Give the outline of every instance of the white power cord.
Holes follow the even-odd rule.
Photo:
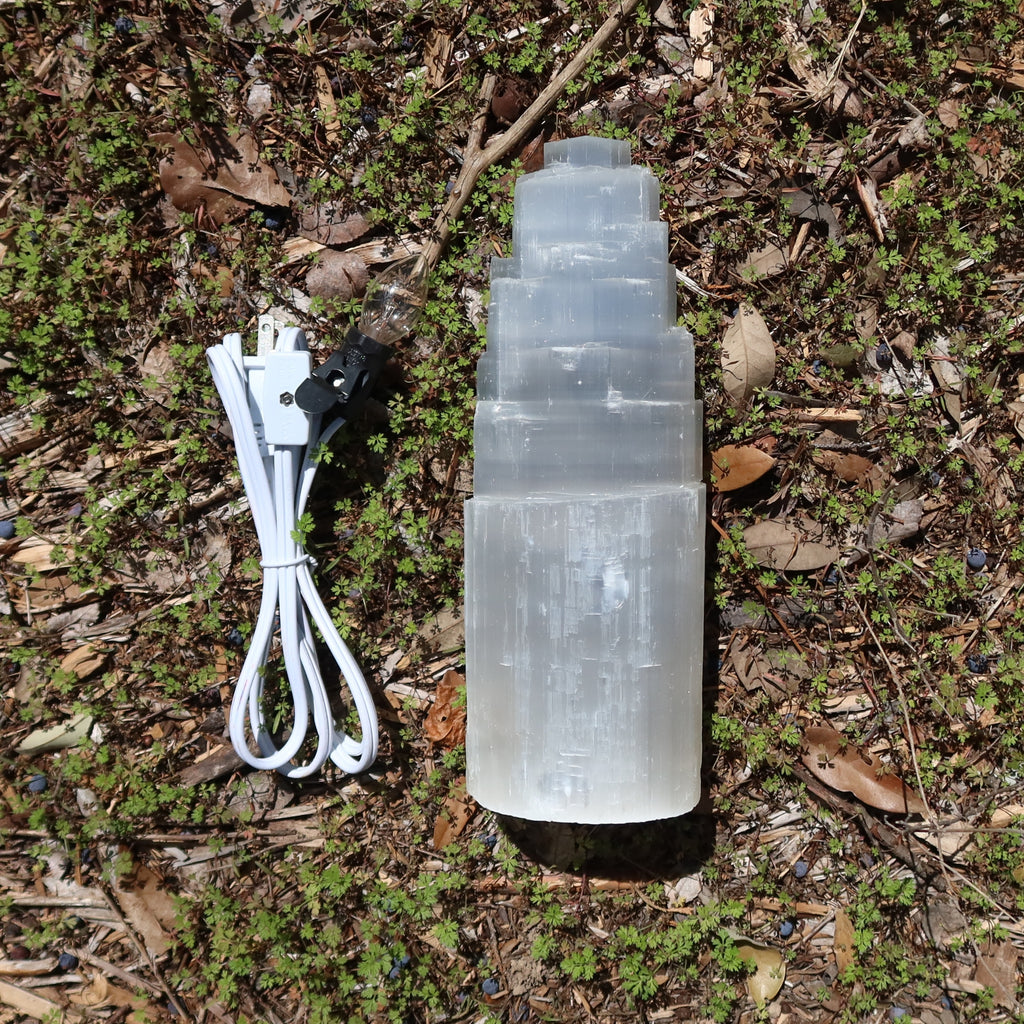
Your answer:
[[[229,726],[231,740],[240,758],[256,769],[275,769],[288,778],[303,778],[317,772],[329,758],[347,773],[366,770],[376,758],[378,722],[373,700],[361,670],[336,629],[314,586],[310,570],[312,561],[295,537],[316,472],[314,454],[345,420],[336,419],[321,433],[319,416],[303,412],[294,402],[295,389],[310,376],[310,357],[303,332],[293,327],[281,330],[274,345],[275,325],[272,317],[260,317],[258,356],[244,357],[240,334],[226,335],[223,344],[210,347],[206,355],[233,432],[239,468],[260,543],[263,586],[259,614],[233,696]],[[271,734],[263,701],[265,670],[275,631],[275,617],[279,608],[281,645],[294,714],[288,739],[278,748]],[[361,739],[355,739],[336,727],[316,653],[310,616],[345,679],[358,715]],[[293,763],[308,735],[310,715],[317,736],[316,751],[306,764]],[[250,749],[247,722],[261,756]]]

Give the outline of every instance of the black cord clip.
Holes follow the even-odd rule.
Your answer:
[[[295,401],[302,410],[311,414],[327,413],[333,409],[346,419],[352,419],[365,403],[390,355],[390,349],[361,332],[356,326],[351,326],[342,345],[295,390]]]

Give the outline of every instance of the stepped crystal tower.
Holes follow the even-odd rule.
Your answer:
[[[487,350],[479,362],[475,436],[474,497],[465,504],[468,789],[486,808],[534,820],[588,823],[636,822],[679,815],[693,808],[700,792],[704,523],[701,403],[695,400],[693,342],[676,323],[676,275],[667,261],[667,226],[659,220],[659,183],[647,169],[631,165],[628,142],[581,137],[546,145],[544,170],[521,177],[516,186],[512,258],[492,260]]]

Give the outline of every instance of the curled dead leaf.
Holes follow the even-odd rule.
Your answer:
[[[461,834],[472,817],[475,810],[475,802],[467,793],[465,780],[463,777],[456,785],[435,822],[433,834],[433,845],[436,850],[442,850]]]
[[[736,949],[741,959],[753,967],[755,971],[747,977],[746,982],[749,994],[757,1005],[761,1006],[775,998],[781,990],[786,976],[785,962],[780,951],[776,948],[757,943],[748,939],[741,939],[736,942]]]
[[[822,451],[815,454],[814,458],[815,462],[844,482],[858,484],[877,493],[884,489],[885,479],[883,472],[873,461],[854,453],[844,453],[833,451]]]
[[[837,969],[841,974],[855,962],[855,930],[851,919],[843,907],[838,907],[835,913],[835,927],[833,943]]]
[[[766,520],[744,529],[743,538],[745,546],[758,563],[767,567],[791,571],[811,571],[822,568],[838,558],[838,549],[824,540],[824,533],[820,526],[811,522],[801,523],[778,520]]]
[[[310,295],[322,298],[348,299],[362,295],[368,283],[368,272],[366,264],[359,256],[349,253],[326,250],[320,254],[318,263],[309,270],[306,277],[306,289]]]
[[[371,228],[371,224],[363,214],[358,212],[346,214],[334,204],[313,204],[304,207],[300,212],[298,234],[307,239],[329,246],[337,246],[344,245],[367,234]]]
[[[1017,987],[1017,964],[1020,954],[1010,941],[995,942],[990,940],[981,950],[975,967],[974,980],[992,991],[993,1003],[1012,1011],[1018,1007],[1016,995]]]
[[[787,252],[775,242],[768,242],[765,246],[750,252],[744,260],[737,264],[736,269],[744,279],[751,279],[755,280],[765,277],[775,276],[786,270],[789,262],[789,258]]]
[[[834,209],[824,200],[807,189],[797,188],[781,189],[780,198],[783,207],[790,216],[796,219],[824,224],[829,238],[841,246],[845,240],[845,236]]]
[[[716,478],[714,486],[720,492],[728,492],[744,487],[760,478],[775,465],[775,459],[760,448],[750,445],[727,445],[717,450],[712,454],[713,470]]]
[[[736,405],[745,404],[757,389],[768,385],[774,377],[776,356],[775,345],[768,327],[760,313],[751,305],[741,302],[736,316],[723,335],[721,357],[724,387]]]
[[[249,209],[251,204],[267,207],[286,207],[291,205],[292,196],[281,183],[275,170],[260,159],[259,147],[251,136],[245,134],[232,139],[226,132],[211,130],[210,148],[197,147],[170,133],[161,133],[150,136],[149,141],[156,146],[171,150],[160,160],[159,171],[161,186],[177,209],[192,213],[202,206],[216,223],[222,223]]]
[[[738,640],[731,650],[730,660],[738,678],[748,692],[761,688],[773,697],[781,697],[797,692],[801,681],[811,675],[811,669],[803,655],[789,648],[775,648],[761,649],[757,646]]]
[[[803,736],[802,762],[815,776],[837,791],[851,793],[865,804],[893,814],[925,814],[926,806],[920,796],[887,768],[873,755],[848,744],[842,734],[829,727],[820,726],[807,728]]]
[[[464,701],[460,699],[460,689],[464,687],[465,679],[463,675],[453,670],[448,670],[438,685],[435,700],[426,718],[424,725],[424,733],[432,743],[439,744],[449,749],[456,747],[465,741],[466,721],[466,709]]]

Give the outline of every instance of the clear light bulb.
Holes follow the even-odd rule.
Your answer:
[[[426,301],[429,269],[426,259],[421,253],[393,262],[369,284],[364,298],[358,330],[383,345],[390,345],[408,333],[416,323]]]

